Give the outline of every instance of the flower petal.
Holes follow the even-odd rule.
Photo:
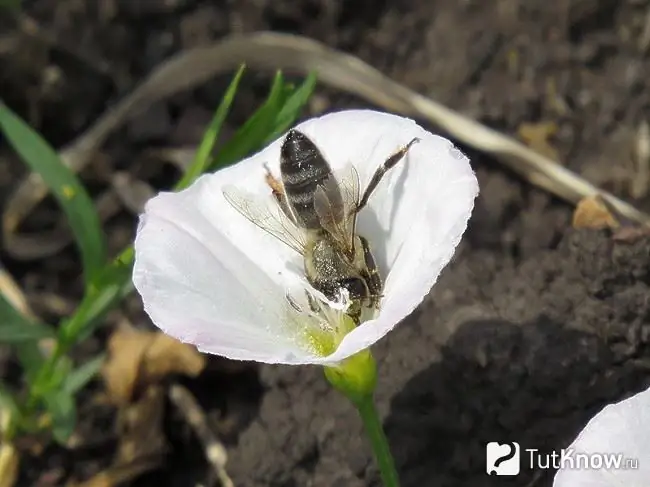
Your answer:
[[[235,359],[261,361],[271,363],[311,363],[315,357],[300,342],[300,324],[294,323],[295,316],[288,312],[283,288],[274,283],[236,244],[214,226],[209,217],[196,209],[209,180],[203,178],[189,188],[178,194],[162,193],[149,202],[141,219],[135,243],[136,258],[134,268],[133,281],[143,300],[145,309],[154,323],[166,333],[182,341],[194,344],[201,350]]]
[[[420,142],[412,146],[405,161],[388,173],[371,198],[368,207],[360,213],[358,231],[368,238],[385,280],[382,308],[377,318],[363,323],[344,338],[337,351],[326,359],[338,361],[368,347],[385,335],[420,304],[435,283],[440,273],[450,260],[466,228],[478,191],[478,184],[467,158],[446,139],[431,134],[410,120],[381,113],[382,124],[371,122],[378,115],[371,111],[372,116],[361,125],[369,129],[374,126],[375,149],[370,151],[374,164],[369,172],[366,165],[364,172],[369,174],[397,149],[416,137],[420,138]]]
[[[566,464],[557,473],[554,480],[554,487],[646,487],[650,478],[650,420],[650,389],[649,389],[618,403],[609,405],[592,418],[570,447],[576,453],[607,455],[621,454],[623,458],[636,460],[638,468],[599,469],[566,468],[571,466]]]

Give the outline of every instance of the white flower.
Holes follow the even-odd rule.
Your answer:
[[[647,487],[650,482],[650,389],[615,404],[608,405],[594,417],[589,422],[569,448],[572,452],[573,464],[569,461],[565,462],[555,476],[554,487]],[[599,467],[600,461],[604,464],[602,468],[592,468]],[[588,460],[590,468],[584,468]],[[583,456],[579,461],[578,455]],[[609,461],[609,468],[605,468]]]
[[[337,317],[329,317],[330,324],[289,307],[287,293],[302,309],[308,309],[304,296],[305,282],[302,257],[282,242],[256,227],[228,204],[221,191],[227,184],[273,198],[265,180],[264,163],[277,178],[283,136],[255,155],[232,166],[199,178],[192,186],[178,193],[162,193],[148,202],[141,218],[135,244],[134,283],[154,324],[169,335],[196,346],[199,350],[235,359],[288,364],[335,364],[374,344],[402,320],[423,300],[452,256],[466,228],[479,187],[467,158],[447,140],[427,132],[410,119],[368,110],[352,110],[330,114],[304,122],[297,127],[315,143],[335,171],[352,162],[358,171],[363,192],[372,174],[387,157],[416,137],[422,140],[411,147],[406,158],[386,175],[358,217],[357,231],[369,240],[386,286],[377,318],[361,324],[342,337],[334,333]],[[331,338],[335,350],[326,356],[316,343]]]

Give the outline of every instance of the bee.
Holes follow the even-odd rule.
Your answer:
[[[350,304],[347,313],[359,324],[364,310],[378,311],[383,289],[383,282],[368,240],[356,232],[357,215],[367,204],[370,197],[386,173],[405,157],[411,146],[420,140],[415,138],[388,157],[376,171],[361,196],[358,172],[351,164],[336,175],[314,142],[303,133],[295,129],[289,131],[281,146],[280,157],[280,179],[275,178],[266,166],[266,183],[270,187],[273,198],[262,201],[232,186],[224,188],[224,196],[231,206],[253,223],[290,247],[303,257],[305,276],[310,284],[332,301],[339,301],[346,290]]]

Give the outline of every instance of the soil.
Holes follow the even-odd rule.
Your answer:
[[[193,0],[111,0],[106,2],[25,0],[23,9],[56,39],[50,46],[23,37],[13,50],[4,53],[0,87],[3,99],[31,121],[57,147],[69,141],[165,58],[180,50],[213,41],[229,33],[274,30],[304,34],[353,53],[404,84],[514,136],[524,124],[553,123],[556,130],[549,143],[566,166],[645,209],[650,209],[649,192],[634,190],[636,133],[650,109],[648,0],[502,0],[390,0],[346,2],[307,0],[224,2]],[[381,373],[376,396],[404,486],[551,486],[553,470],[525,470],[515,479],[489,477],[485,472],[485,442],[518,441],[522,449],[557,450],[568,445],[583,426],[603,406],[650,386],[650,238],[617,243],[608,232],[571,229],[572,208],[510,174],[494,161],[465,147],[478,174],[481,192],[468,232],[454,259],[421,307],[374,349]],[[228,448],[228,470],[237,487],[377,486],[381,485],[359,420],[350,404],[327,386],[318,368],[263,366],[232,373],[219,366],[187,384],[198,397]],[[138,119],[107,144],[105,154],[115,170],[128,168],[130,158],[147,148],[171,141],[194,142],[199,131],[187,120],[203,119],[214,108],[227,80],[220,77],[197,90],[173,98]],[[136,486],[183,486],[212,481],[200,447],[182,421],[170,412],[165,423],[170,449],[164,466],[133,481]],[[2,253],[3,263],[30,295],[47,291],[72,300],[78,298],[78,261],[69,248],[54,259],[24,262]],[[20,485],[47,485],[43,475],[61,466],[61,483],[68,475],[87,476],[106,464],[112,452],[108,446],[98,455],[76,456],[55,446],[24,462]],[[244,119],[263,96],[268,76],[248,76],[234,108],[233,124]],[[135,218],[126,211],[109,223],[114,250],[131,236]],[[318,91],[328,109],[365,106],[364,102],[327,90]],[[3,202],[22,172],[16,161],[7,164],[0,185]],[[56,207],[48,200],[30,218],[30,230],[50,224]],[[79,420],[101,432],[112,413],[91,408]],[[102,349],[106,328],[84,345],[89,351]],[[167,185],[173,175],[161,171],[156,182]],[[85,176],[91,184],[102,185],[91,172]],[[0,25],[16,26],[10,18],[0,18]],[[139,309],[135,298],[126,309]]]

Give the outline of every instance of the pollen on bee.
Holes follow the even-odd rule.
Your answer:
[[[266,172],[265,177],[266,184],[270,187],[273,193],[276,197],[284,193],[283,189],[282,184],[271,172],[268,164],[264,164],[265,172]]]

